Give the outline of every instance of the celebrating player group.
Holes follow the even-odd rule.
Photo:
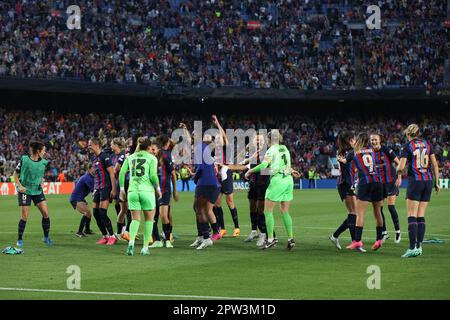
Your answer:
[[[179,126],[184,132],[183,138],[173,142],[166,134],[151,139],[144,134],[136,134],[131,137],[105,137],[102,131],[86,143],[91,160],[86,166],[84,175],[79,177],[68,203],[82,215],[76,237],[86,237],[95,233],[91,230],[91,219],[93,215],[101,235],[97,245],[115,245],[120,239],[129,242],[125,253],[130,256],[134,255],[140,226],[143,225],[142,247],[139,254],[148,255],[155,248],[173,248],[175,244],[174,221],[173,217],[177,211],[172,209],[172,199],[178,202],[177,175],[174,157],[179,155],[175,145],[189,141],[189,150],[194,150],[194,164],[179,163],[191,175],[196,186],[193,198],[193,215],[198,236],[190,246],[196,250],[203,250],[217,242],[227,234],[222,207],[222,197],[226,200],[234,226],[232,237],[239,238],[240,232],[238,214],[233,195],[233,171],[245,172],[245,179],[249,181],[248,197],[251,231],[244,241],[249,243],[256,239],[256,246],[264,250],[272,248],[279,242],[274,230],[275,221],[273,213],[278,204],[287,237],[286,249],[291,250],[296,246],[293,230],[293,220],[290,213],[290,204],[293,199],[294,179],[302,175],[291,167],[291,153],[283,143],[282,132],[273,129],[267,136],[260,133],[253,136],[245,147],[245,160],[238,163],[226,155],[229,142],[217,117],[213,114],[212,123],[220,133],[216,136],[203,135],[202,140],[191,144],[193,134],[183,122]],[[423,255],[422,244],[425,232],[425,214],[433,189],[439,192],[438,180],[439,168],[431,144],[421,137],[420,128],[413,123],[404,130],[405,142],[399,155],[383,143],[383,137],[380,133],[368,132],[355,133],[348,131],[341,132],[337,138],[339,173],[337,188],[340,198],[344,202],[347,214],[343,222],[329,238],[335,247],[341,251],[340,236],[348,229],[352,240],[346,249],[364,252],[363,233],[367,208],[371,202],[376,224],[376,240],[370,249],[379,250],[388,238],[385,215],[383,211],[385,199],[395,230],[395,243],[401,242],[400,219],[395,206],[403,176],[408,175],[406,195],[409,247],[402,257],[407,258]],[[24,233],[32,201],[42,214],[43,242],[51,247],[49,212],[41,184],[48,164],[45,158],[45,145],[37,140],[29,143],[29,153],[21,157],[14,174],[21,214],[18,226],[17,246],[24,247]],[[117,217],[117,228],[116,233],[108,213],[109,204],[114,204]],[[158,220],[162,222],[162,234],[158,229]],[[92,201],[87,200],[88,193],[92,193]]]

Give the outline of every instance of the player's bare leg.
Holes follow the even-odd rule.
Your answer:
[[[381,208],[383,205],[383,201],[377,201],[379,202],[374,202],[372,203],[373,207],[373,212],[376,223],[376,240],[373,246],[372,245],[372,250],[377,250],[382,246],[383,240],[383,229],[384,221],[383,217],[381,213]]]
[[[88,206],[85,202],[81,201],[78,201],[76,205],[76,210],[82,214],[82,216],[79,227],[78,232],[75,234],[79,237],[86,237],[87,234],[93,234],[91,230],[90,229],[91,213]]]
[[[162,226],[164,234],[165,242],[165,246],[168,248],[172,248],[173,246],[170,241],[171,226],[169,216],[169,205],[161,205],[159,209],[160,211],[160,219],[162,223]]]

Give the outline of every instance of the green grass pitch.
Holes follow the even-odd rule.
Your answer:
[[[200,252],[188,247],[195,237],[194,215],[192,211],[192,193],[182,193],[180,202],[173,204],[175,231],[181,238],[175,242],[175,249],[154,249],[151,256],[136,255],[132,257],[125,256],[126,242],[121,242],[111,247],[95,245],[98,235],[80,239],[74,236],[81,216],[69,206],[68,196],[47,196],[52,224],[51,236],[55,246],[48,248],[42,242],[41,218],[36,208],[32,208],[24,237],[24,254],[14,256],[0,255],[0,299],[148,299],[197,298],[201,296],[214,296],[239,298],[322,299],[450,299],[450,219],[450,191],[444,190],[438,196],[434,194],[427,213],[427,227],[426,238],[435,237],[445,240],[445,244],[424,244],[424,256],[408,259],[400,259],[408,244],[404,195],[406,190],[402,190],[397,205],[401,221],[403,241],[396,245],[391,238],[378,252],[357,253],[345,250],[337,251],[328,240],[329,235],[345,218],[345,210],[335,190],[297,190],[290,211],[293,217],[297,246],[291,253],[285,249],[286,237],[279,213],[275,210],[276,230],[281,239],[278,246],[268,251],[258,250],[254,242],[249,244],[242,242],[250,230],[246,192],[237,192],[235,196],[240,219],[242,235],[238,239],[227,236],[206,250]],[[15,245],[19,212],[16,197],[2,197],[0,205],[0,247]],[[67,269],[72,264],[81,268],[81,292],[73,295],[67,287]],[[372,265],[380,266],[381,275],[381,289],[369,290],[367,286],[367,268]],[[371,211],[366,213],[367,223],[363,237],[368,250],[374,239],[374,221]],[[232,230],[229,210],[224,209],[229,235]],[[347,231],[340,240],[344,246],[349,242],[349,236]],[[386,209],[388,228],[393,236],[391,219]],[[115,210],[110,206],[109,213],[115,226]],[[5,288],[37,289],[35,291],[14,291]],[[142,244],[138,242],[136,249],[138,254]],[[53,293],[39,290],[62,290]],[[146,295],[130,295],[132,292]],[[118,294],[108,296],[105,292]],[[93,229],[98,230],[93,222]]]

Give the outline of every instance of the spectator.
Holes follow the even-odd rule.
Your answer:
[[[60,182],[66,182],[65,172],[63,171],[62,171],[58,174],[57,181]]]
[[[314,188],[316,188],[315,184],[316,170],[314,166],[311,166],[308,171],[308,187],[309,189]]]

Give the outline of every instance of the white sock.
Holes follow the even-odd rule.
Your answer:
[[[134,240],[130,240],[129,242],[129,246],[134,246],[135,242]]]

